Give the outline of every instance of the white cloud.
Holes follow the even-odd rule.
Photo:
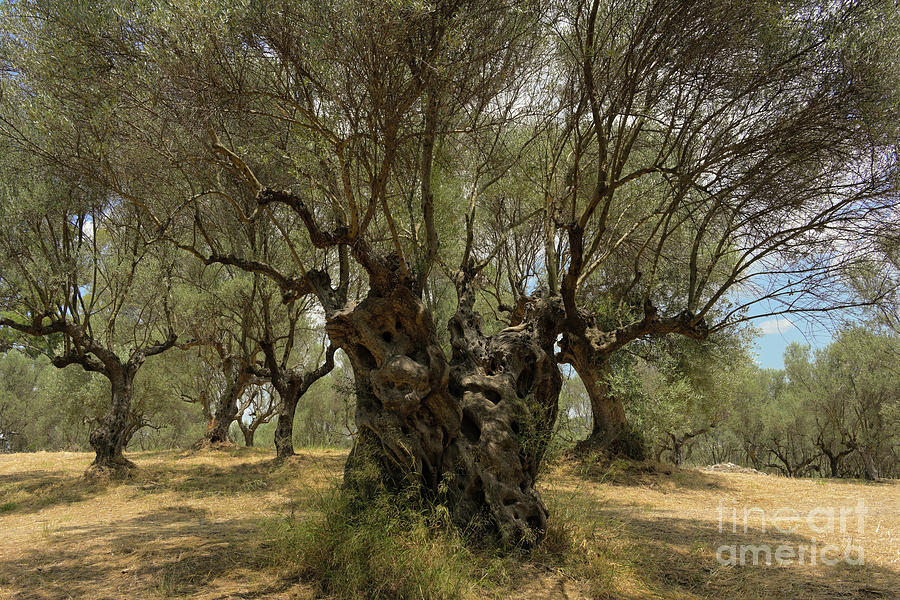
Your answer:
[[[795,326],[792,322],[785,318],[772,318],[774,319],[769,319],[756,324],[756,327],[761,331],[762,335],[781,334],[786,332]]]

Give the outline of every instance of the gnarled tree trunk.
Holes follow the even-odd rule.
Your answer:
[[[626,418],[623,401],[619,397],[610,393],[610,388],[606,378],[609,372],[608,363],[604,362],[597,366],[592,368],[588,359],[585,358],[576,362],[576,370],[584,385],[590,399],[592,418],[592,428],[590,438],[606,444],[613,444],[626,428]]]
[[[574,337],[566,335],[563,339],[562,357],[574,367],[586,389],[591,404],[592,422],[592,430],[588,437],[576,446],[576,452],[585,452],[597,449],[615,455],[622,455],[639,461],[645,458],[645,449],[642,440],[628,426],[624,405],[621,398],[611,392],[607,379],[609,372],[609,364],[607,360],[596,356],[589,344]]]
[[[254,426],[253,428],[241,425],[241,429],[244,439],[246,447],[253,447],[256,428]]]
[[[201,444],[208,445],[221,444],[229,442],[229,431],[231,424],[238,416],[238,401],[245,390],[250,380],[250,373],[241,367],[234,367],[238,371],[232,374],[223,392],[219,398],[213,414]]]
[[[126,437],[129,429],[129,415],[133,392],[133,380],[136,369],[125,366],[109,371],[108,377],[111,385],[111,400],[109,410],[90,434],[89,441],[92,448],[95,452],[95,458],[88,473],[118,472],[135,467],[134,463],[125,458],[123,452],[127,441]]]
[[[288,369],[285,364],[290,354],[289,350],[285,353],[281,362],[277,360],[271,340],[267,339],[260,342],[266,358],[267,369],[265,374],[271,381],[280,398],[280,405],[275,432],[276,460],[280,460],[294,455],[293,438],[293,424],[297,406],[300,400],[313,384],[332,371],[334,364],[335,346],[331,346],[326,350],[324,362],[314,370],[304,373],[300,366]]]
[[[276,449],[276,458],[281,459],[296,455],[293,444],[293,424],[299,397],[295,391],[290,389],[283,392],[279,390],[281,397],[281,406],[278,416],[274,436],[274,441]]]
[[[523,322],[486,337],[481,331],[480,316],[472,309],[473,297],[461,280],[459,309],[449,323],[454,356],[449,362],[439,346],[431,315],[410,284],[401,280],[383,286],[373,285],[368,297],[357,306],[329,314],[326,327],[331,341],[347,353],[354,369],[357,392],[356,424],[360,433],[345,468],[345,486],[365,496],[380,488],[395,492],[411,485],[431,496],[444,495],[455,522],[466,527],[478,522],[509,544],[530,544],[541,538],[548,514],[533,483],[556,418],[561,379],[552,351],[561,312],[560,303],[544,299],[530,302]]]

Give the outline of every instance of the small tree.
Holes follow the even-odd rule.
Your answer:
[[[134,217],[132,208],[89,190],[65,185],[47,174],[11,177],[8,169],[3,174],[0,207],[0,262],[3,266],[0,297],[4,301],[0,326],[21,335],[13,345],[37,349],[47,354],[56,368],[74,365],[100,374],[110,382],[111,399],[105,416],[97,422],[89,437],[96,455],[91,469],[101,472],[135,466],[122,455],[130,434],[134,433],[130,417],[135,376],[146,359],[170,349],[176,341],[169,290],[171,268],[166,256],[145,241],[146,230],[123,225]],[[52,338],[52,343],[31,344],[30,338]],[[152,341],[152,335],[162,333],[163,341]]]
[[[256,308],[259,295],[259,277],[234,268],[218,266],[211,268],[199,263],[188,265],[192,305],[190,313],[182,317],[193,339],[183,347],[197,348],[200,359],[205,363],[210,383],[201,393],[209,421],[201,443],[214,447],[229,442],[230,425],[241,415],[240,402],[251,384],[261,383],[253,374],[261,349],[255,339],[258,312]]]
[[[237,423],[243,435],[245,442],[245,446],[250,447],[254,446],[255,431],[262,425],[268,422],[279,413],[279,406],[274,390],[270,384],[255,385],[242,396],[239,403]]]

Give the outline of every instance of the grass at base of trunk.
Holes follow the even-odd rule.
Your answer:
[[[322,594],[341,599],[406,599],[445,600],[506,597],[524,563],[549,569],[560,566],[571,549],[568,532],[555,526],[550,529],[544,542],[531,552],[503,550],[491,542],[476,543],[455,527],[445,506],[426,504],[411,494],[406,497],[380,495],[361,506],[336,487],[321,495],[313,511],[266,521],[262,531],[272,565],[317,586]]]
[[[415,510],[387,496],[377,496],[368,506],[358,507],[337,489],[332,489],[318,499],[319,514],[269,520],[262,532],[271,545],[271,561],[320,586],[322,592],[342,598],[377,599],[462,599],[470,596],[474,586],[471,575],[472,553],[439,509],[426,511]]]

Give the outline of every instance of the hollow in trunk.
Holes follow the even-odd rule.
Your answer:
[[[522,323],[489,336],[482,334],[480,317],[472,308],[472,296],[463,290],[458,310],[449,323],[453,355],[449,362],[440,347],[429,310],[408,285],[401,284],[378,288],[373,285],[368,297],[356,306],[328,315],[327,328],[331,341],[346,352],[354,368],[357,396],[356,424],[360,433],[345,468],[345,486],[364,497],[380,489],[395,492],[413,486],[424,494],[446,502],[454,521],[464,527],[480,527],[511,545],[536,543],[546,528],[547,511],[534,485],[538,469],[555,423],[561,379],[552,351],[562,310],[559,301],[532,299]]]

